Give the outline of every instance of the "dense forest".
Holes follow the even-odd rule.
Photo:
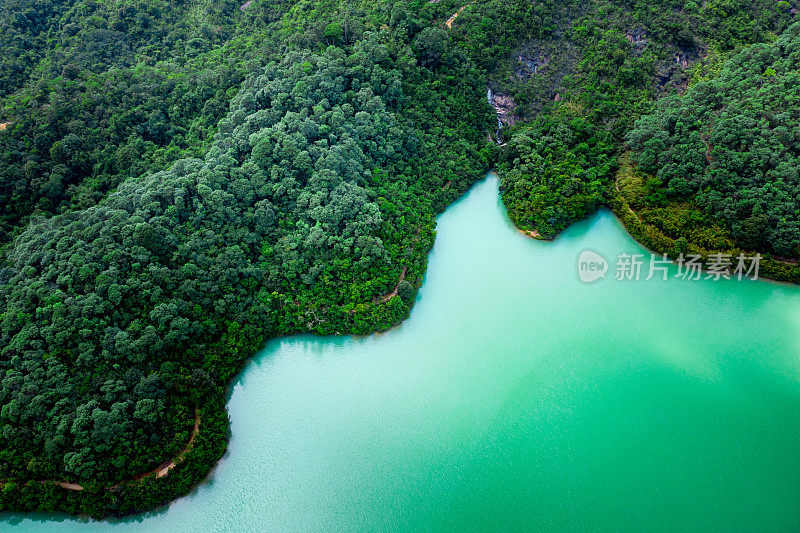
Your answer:
[[[501,133],[508,144],[501,161],[503,200],[515,225],[549,239],[602,203],[611,203],[616,192],[613,183],[618,166],[617,156],[629,147],[627,136],[638,118],[653,112],[656,101],[673,101],[704,78],[716,78],[728,57],[747,45],[777,38],[793,21],[797,9],[787,2],[683,2],[653,1],[632,3],[603,1],[585,7],[582,15],[562,20],[557,31],[517,50],[511,62],[517,64],[497,87],[519,101],[516,113],[522,120],[534,102],[542,109],[530,119],[512,124]],[[536,61],[538,73],[532,77],[519,67]],[[797,68],[797,60],[787,59],[784,69]],[[690,95],[683,98],[685,109],[695,105]],[[728,91],[728,85],[714,86],[714,91]],[[793,106],[787,94],[784,110]],[[746,174],[746,169],[736,168],[733,173]],[[669,153],[681,158],[680,148]],[[673,139],[678,139],[681,133],[672,131]],[[653,172],[652,164],[641,170]],[[653,191],[653,199],[664,195]],[[740,108],[731,105],[729,114]],[[682,113],[673,105],[673,114]],[[710,99],[723,97],[718,93]]]
[[[80,202],[64,197],[62,207],[41,203],[29,220],[5,248],[0,276],[2,379],[0,421],[4,508],[55,509],[98,515],[129,512],[168,500],[197,482],[224,450],[227,428],[222,397],[229,381],[267,337],[298,332],[362,334],[387,328],[407,316],[433,243],[434,217],[490,167],[497,151],[484,135],[492,115],[484,100],[484,75],[467,56],[452,47],[443,29],[426,32],[425,25],[401,8],[390,13],[394,26],[364,30],[351,45],[335,27],[315,47],[284,44],[281,54],[262,54],[271,60],[243,78],[228,106],[210,89],[200,95],[173,93],[188,98],[186,115],[216,131],[200,158],[181,158],[157,171],[184,151],[163,152],[163,161],[141,161],[133,172],[128,165],[72,169],[79,186],[93,193]],[[184,463],[164,481],[131,481],[175,456],[186,444],[197,414],[201,419],[200,438]],[[147,142],[149,128],[130,120],[128,136],[116,150],[128,151],[132,143]],[[4,142],[25,144],[34,131],[14,125]],[[164,141],[175,142],[177,124],[162,117]],[[89,134],[85,124],[68,132],[52,146]],[[145,95],[154,107],[171,101],[158,92]],[[84,138],[80,143],[102,152],[110,145]],[[51,146],[41,164],[60,165]],[[67,491],[53,481],[79,484],[85,491]],[[81,115],[83,110],[64,102],[64,112]],[[167,80],[172,74],[162,68],[154,71]],[[94,130],[107,136],[110,122]],[[218,123],[212,118],[227,107]],[[159,78],[149,88],[160,91]],[[59,129],[61,119],[46,124]]]
[[[435,217],[495,164],[501,173],[501,193],[513,223],[535,235],[551,239],[572,222],[620,199],[672,239],[711,249],[747,248],[795,258],[800,242],[800,207],[797,203],[798,37],[794,3],[760,1],[630,1],[417,0],[410,3],[150,0],[133,2],[11,0],[0,2],[0,100],[0,510],[58,510],[101,517],[151,508],[186,492],[206,475],[225,450],[229,428],[224,403],[229,382],[267,338],[294,333],[366,334],[396,325],[410,313],[435,235]],[[183,458],[163,477],[152,473],[178,455]]]
[[[730,247],[730,238],[739,247],[749,250],[768,251],[783,257],[796,258],[800,252],[800,81],[800,25],[794,25],[772,43],[751,46],[734,55],[723,66],[718,76],[696,83],[684,95],[663,99],[653,113],[640,119],[628,136],[639,169],[652,177],[642,184],[642,207],[648,209],[652,222],[676,238],[688,233],[692,241],[711,249]],[[693,219],[685,217],[684,227],[675,228],[668,222],[676,206],[691,206],[697,214]],[[726,229],[715,242],[690,231],[714,222]]]
[[[199,15],[200,6],[191,2],[180,5],[161,3],[106,6],[93,2],[63,3],[37,2],[23,10],[22,5],[4,13],[1,70],[10,74],[3,77],[0,93],[12,93],[4,100],[0,120],[8,122],[5,135],[0,136],[0,193],[6,200],[0,208],[0,246],[20,231],[32,214],[48,215],[91,206],[127,177],[138,177],[149,170],[162,169],[180,156],[200,156],[216,125],[244,77],[245,66],[219,48],[231,32],[231,12],[239,7],[230,2],[211,4]],[[13,72],[29,73],[28,82],[19,88]]]

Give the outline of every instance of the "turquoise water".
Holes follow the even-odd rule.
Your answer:
[[[613,280],[617,253],[644,253],[609,212],[602,212],[549,243],[526,239],[510,225],[497,195],[497,179],[489,177],[440,217],[427,277],[410,319],[389,333],[363,338],[287,338],[270,342],[248,366],[234,388],[229,405],[233,433],[229,451],[207,483],[165,509],[118,523],[89,523],[63,517],[20,515],[2,517],[0,531],[196,531],[448,530],[523,529],[543,531],[787,531],[800,529],[800,289],[759,281]],[[605,279],[583,284],[577,276],[578,254],[587,248],[600,253],[612,264]]]

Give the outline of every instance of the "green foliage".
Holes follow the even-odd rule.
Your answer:
[[[697,83],[683,96],[662,100],[654,113],[639,120],[628,136],[640,169],[657,177],[657,188],[675,202],[690,200],[702,208],[705,214],[726,226],[740,246],[749,249],[772,251],[782,256],[797,257],[800,245],[800,181],[798,174],[800,151],[800,118],[796,112],[800,102],[800,73],[797,68],[800,51],[800,25],[793,25],[774,43],[751,46],[732,56],[717,77]]]
[[[275,52],[269,44],[251,48],[247,55],[225,57],[235,41],[236,24],[244,16],[233,1],[206,4],[157,2],[116,5],[79,0],[56,6],[44,1],[30,2],[34,9],[51,14],[38,17],[41,35],[51,35],[49,45],[40,40],[26,41],[26,52],[1,54],[0,69],[15,70],[23,57],[29,64],[18,84],[14,75],[8,77],[0,119],[11,124],[0,136],[0,195],[6,200],[0,204],[0,247],[21,229],[33,214],[47,215],[92,206],[125,179],[137,177],[149,171],[163,169],[178,158],[201,155],[210,142],[217,122],[225,114],[231,97],[243,79],[256,49],[265,54]],[[9,29],[0,45],[11,50],[20,43],[13,36],[17,30]]]
[[[662,0],[626,2],[606,0],[580,6],[566,13],[560,10],[569,3],[543,4],[539,8],[555,26],[544,25],[539,33],[530,32],[509,58],[497,60],[504,80],[490,79],[490,83],[515,99],[517,116],[538,115],[531,123],[500,131],[498,136],[508,144],[503,160],[503,199],[512,220],[520,227],[549,239],[614,195],[637,193],[628,200],[633,208],[646,208],[645,217],[667,230],[672,218],[664,212],[675,194],[684,200],[695,191],[691,209],[701,207],[716,217],[736,217],[743,204],[733,198],[747,193],[740,188],[741,182],[716,173],[716,179],[729,183],[727,188],[708,189],[710,174],[691,187],[683,178],[667,184],[665,180],[703,170],[706,165],[699,126],[685,117],[698,111],[698,89],[678,100],[682,106],[669,104],[672,122],[665,126],[659,113],[637,123],[636,131],[643,131],[650,148],[637,154],[644,170],[658,176],[643,176],[633,181],[624,175],[612,189],[617,154],[624,150],[625,137],[639,117],[652,111],[654,102],[661,96],[684,92],[690,80],[717,68],[724,51],[768,38],[771,32],[782,31],[792,21],[792,11],[769,1],[684,4]],[[785,205],[793,184],[792,159],[760,182],[771,191],[761,196],[771,205],[782,205],[768,221],[774,234],[774,250],[793,254],[799,234],[793,221],[797,207]],[[735,92],[744,93],[749,83],[754,91],[773,91],[776,99],[789,94],[784,110],[793,105],[796,89],[785,89],[780,83],[792,60],[772,66],[773,59],[756,57],[747,78]],[[766,143],[758,129],[765,127],[757,109],[748,115],[749,125],[717,123],[714,131],[716,149],[724,142]],[[730,242],[729,231],[710,220],[692,229],[696,239],[722,246]],[[732,228],[735,237],[754,243],[765,222],[761,217]],[[750,158],[741,154],[726,161],[730,173],[736,167],[752,168]],[[723,114],[739,115],[739,105],[730,105]],[[728,102],[737,99],[728,81]],[[739,137],[743,125],[751,131],[745,138]],[[714,112],[711,101],[702,104]],[[751,48],[750,55],[764,54]],[[698,87],[717,82],[698,82]]]
[[[425,268],[426,256],[433,243],[435,216],[493,163],[484,132],[490,121],[489,107],[473,105],[483,97],[482,75],[466,57],[451,50],[434,71],[416,64],[411,35],[386,29],[367,34],[351,47],[288,52],[244,80],[204,157],[179,159],[166,170],[129,178],[92,206],[30,221],[6,250],[0,273],[0,427],[1,480],[51,480],[78,482],[98,489],[79,496],[49,484],[34,482],[0,500],[3,509],[59,508],[93,514],[119,513],[152,506],[186,490],[219,457],[226,438],[224,431],[202,436],[213,439],[196,464],[170,475],[162,488],[155,479],[128,487],[111,499],[102,487],[129,480],[174,456],[185,444],[194,402],[206,413],[210,399],[220,397],[243,363],[270,336],[302,332],[363,334],[387,328],[406,317]],[[59,160],[70,158],[84,128],[77,127],[49,150]],[[25,139],[25,132],[15,131],[12,139]]]
[[[391,3],[383,1],[120,2],[4,0],[0,4],[0,124],[0,140],[0,510],[55,510],[101,516],[151,508],[189,490],[223,454],[227,440],[226,386],[267,337],[296,333],[365,334],[392,326],[407,317],[425,271],[437,215],[501,157],[503,199],[515,224],[549,238],[608,201],[638,238],[662,254],[739,245],[782,252],[798,249],[796,26],[773,44],[744,50],[715,78],[722,57],[743,45],[766,39],[790,25],[793,4],[787,2],[547,1],[492,0]],[[489,140],[497,126],[485,98],[487,85],[516,99],[518,116],[532,122],[503,129],[504,148]],[[622,173],[613,181],[625,134],[660,94],[684,91],[689,80],[703,78],[685,97],[672,99],[638,123],[630,137],[643,173],[621,158]],[[135,479],[182,451],[193,428],[195,409],[201,416],[200,432],[184,460],[164,478]],[[800,279],[798,269],[768,258],[764,272],[782,279]],[[79,481],[86,489],[77,493],[40,480]],[[542,71],[522,75],[523,54],[528,62]],[[698,68],[675,68],[676,61],[693,62]],[[458,11],[450,29],[443,23]]]
[[[585,217],[594,212],[603,201],[604,191],[616,167],[615,146],[609,133],[595,128],[582,118],[541,117],[532,126],[514,135],[509,142],[503,158],[501,190],[504,203],[508,208],[510,216],[518,227],[539,233],[542,237],[552,238],[574,221]]]
[[[414,44],[420,63],[430,68],[434,68],[438,67],[442,60],[443,55],[447,49],[448,39],[447,33],[444,29],[435,27],[427,27],[421,31],[415,39]]]

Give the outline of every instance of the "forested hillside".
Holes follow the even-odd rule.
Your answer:
[[[223,399],[228,382],[267,337],[293,333],[368,333],[394,325],[408,314],[433,241],[434,217],[492,164],[495,150],[484,134],[492,118],[484,99],[484,75],[464,54],[454,49],[443,29],[427,35],[422,22],[400,8],[391,14],[394,26],[361,31],[357,41],[346,45],[344,32],[324,26],[337,46],[320,41],[315,46],[281,45],[283,52],[244,79],[218,125],[204,113],[226,105],[209,90],[200,96],[174,91],[175,96],[200,99],[185,106],[217,132],[203,158],[181,158],[164,170],[148,174],[146,161],[127,180],[113,165],[108,172],[119,184],[58,215],[33,219],[6,248],[0,277],[2,378],[0,421],[4,508],[56,508],[91,514],[122,513],[156,504],[183,492],[200,479],[224,450],[227,428]],[[202,428],[189,456],[163,481],[134,479],[179,454],[191,432],[196,409]],[[156,108],[171,104],[155,82],[145,97]],[[28,143],[30,132],[12,127],[5,142]],[[149,130],[133,125],[127,144],[146,142]],[[84,187],[97,183],[97,167],[79,172]],[[164,119],[164,139],[174,143],[176,124]],[[53,482],[77,483],[84,491],[67,490]],[[191,141],[199,154],[205,133]],[[80,114],[75,105],[64,104],[65,113]],[[101,151],[109,147],[100,141],[86,144]],[[85,134],[83,125],[64,137]]]
[[[521,48],[515,58],[518,65],[502,89],[521,102],[543,102],[538,118],[508,127],[503,135],[509,146],[503,153],[502,197],[512,219],[521,228],[551,238],[571,223],[584,217],[615,194],[612,181],[617,169],[616,156],[624,149],[627,135],[637,118],[651,111],[659,97],[682,94],[695,80],[716,75],[725,58],[743,46],[774,38],[794,20],[797,7],[787,2],[672,2],[659,0],[635,3],[606,1],[587,4],[580,15],[564,20],[550,37]],[[533,60],[540,69],[534,77],[520,69]],[[531,58],[524,56],[533,49],[539,51]],[[561,56],[572,54],[571,62]],[[692,106],[689,96],[683,101]]]
[[[634,190],[633,208],[673,237],[724,248],[733,243],[795,257],[800,236],[800,208],[797,204],[797,45],[796,5],[788,2],[642,1],[416,0],[406,4],[354,1],[136,2],[17,0],[0,3],[0,76],[0,486],[0,510],[56,510],[100,516],[146,510],[186,492],[204,477],[226,449],[228,426],[224,403],[229,382],[267,338],[296,333],[365,334],[390,328],[408,316],[433,242],[436,216],[491,167],[499,163],[502,194],[512,220],[529,233],[550,239],[574,221]],[[659,222],[676,219],[697,221],[697,232]],[[639,171],[621,153],[632,148]],[[614,176],[631,177],[617,189]]]
[[[0,139],[0,193],[6,200],[0,208],[0,246],[21,229],[33,213],[49,214],[93,205],[125,178],[137,177],[149,170],[162,169],[180,156],[199,156],[249,68],[260,63],[248,55],[225,53],[222,45],[231,41],[236,23],[242,19],[238,2],[164,2],[104,4],[81,0],[67,3],[34,2],[9,5],[0,12],[3,29],[0,96],[7,95],[0,110],[0,122],[9,122]],[[257,52],[262,57],[275,47],[267,42]]]
[[[732,242],[747,250],[768,251],[783,257],[796,258],[800,252],[800,51],[800,25],[794,25],[772,43],[751,46],[734,55],[714,78],[696,83],[683,95],[662,100],[654,113],[639,120],[628,136],[639,169],[652,177],[644,182],[638,207],[646,209],[648,220],[673,237],[690,236],[690,241],[709,249],[729,249]],[[697,230],[714,222],[726,229],[715,239],[704,238]],[[691,206],[695,217],[682,217],[675,211]],[[680,226],[675,227],[674,219],[684,219]]]

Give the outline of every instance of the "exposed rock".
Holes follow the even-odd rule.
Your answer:
[[[515,113],[516,105],[512,97],[508,95],[496,94],[489,89],[487,95],[488,100],[491,106],[495,109],[498,119],[498,131],[504,126],[508,127],[517,122],[518,118]]]
[[[561,100],[560,94],[564,91],[562,84],[563,77],[575,71],[579,56],[578,48],[567,39],[555,37],[526,42],[517,49],[511,57],[512,61],[513,76],[510,81],[526,95],[526,104],[517,106],[515,115],[526,119],[538,113],[546,104]],[[555,96],[559,94],[559,100],[556,100]]]
[[[674,91],[681,95],[688,86],[689,77],[687,71],[696,63],[703,60],[707,55],[707,50],[696,47],[689,48],[681,48],[675,51],[672,60],[667,60],[661,61],[656,64],[655,75],[653,81],[657,95],[660,97]]]
[[[690,60],[688,56],[679,51],[675,53],[675,62],[683,69],[687,69],[690,63]]]
[[[646,30],[640,27],[635,27],[627,31],[625,35],[626,39],[630,42],[634,49],[635,55],[640,55],[649,42]]]
[[[525,55],[519,54],[517,58],[518,66],[516,69],[516,74],[519,79],[524,80],[540,72],[540,70],[545,68],[548,63],[549,59],[543,52],[536,52],[533,57],[526,57]]]

